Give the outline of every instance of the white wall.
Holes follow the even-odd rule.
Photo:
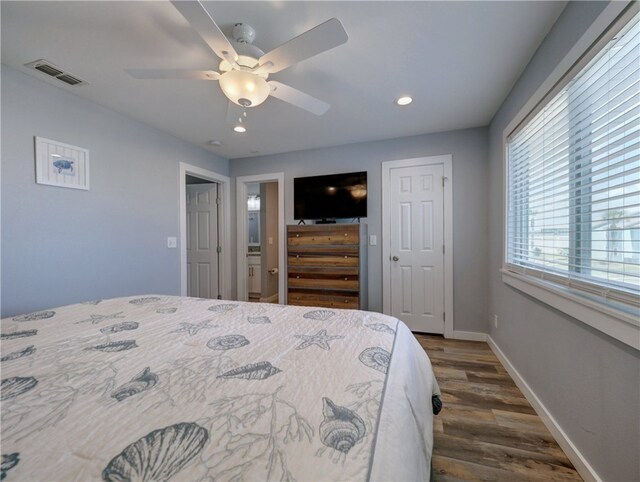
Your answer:
[[[230,173],[231,177],[279,172],[285,172],[285,222],[293,224],[293,181],[294,177],[366,170],[368,174],[368,218],[362,220],[368,224],[369,234],[381,235],[381,162],[391,160],[446,154],[453,154],[454,201],[453,212],[454,239],[453,244],[454,274],[454,310],[456,330],[487,332],[488,328],[487,319],[488,288],[486,282],[488,239],[487,227],[488,217],[487,209],[488,201],[487,129],[481,128],[352,144],[341,146],[234,160],[230,161]],[[368,258],[369,310],[382,311],[382,265],[381,242],[376,247],[369,247]]]
[[[499,329],[490,328],[490,334],[602,479],[606,481],[640,481],[640,353],[589,327],[505,285],[499,274],[503,252],[502,225],[502,189],[503,185],[502,162],[502,133],[508,124],[604,8],[607,2],[570,2],[565,10],[536,53],[491,123],[489,135],[490,139],[489,273],[491,283],[489,315],[499,314]]]
[[[228,161],[164,133],[3,65],[2,84],[1,256],[1,317],[91,299],[143,293],[180,294],[179,250],[166,248],[167,236],[179,237],[178,163],[182,161],[228,175]],[[35,184],[34,139],[36,135],[90,149],[91,191],[82,191]]]

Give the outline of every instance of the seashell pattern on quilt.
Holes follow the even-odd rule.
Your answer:
[[[107,481],[224,480],[367,480],[374,453],[389,363],[393,355],[398,321],[381,314],[342,310],[209,300],[149,294],[102,300],[98,303],[71,305],[2,320],[2,473],[6,480],[103,480]]]
[[[319,433],[322,443],[327,446],[346,454],[350,451],[352,447],[362,439],[366,433],[365,423],[362,419],[356,412],[345,407],[339,406],[329,399],[325,397],[323,400],[323,411],[324,419],[319,428]]]
[[[31,376],[27,377],[14,377],[2,379],[0,391],[0,400],[3,401],[18,397],[32,389],[38,384],[38,380]]]
[[[2,454],[2,459],[0,467],[0,480],[4,480],[6,478],[8,471],[14,467],[18,464],[20,459],[19,457],[19,453],[12,453],[10,454]]]
[[[55,311],[41,311],[19,316],[13,318],[14,321],[20,321],[18,322],[29,321],[44,320],[55,316]]]
[[[117,456],[112,459],[102,473],[103,481],[114,481],[135,480],[143,482],[167,481],[176,474],[196,456],[203,448],[208,438],[208,431],[195,423],[180,423],[161,429],[155,430],[128,446]]]
[[[110,395],[118,401],[121,401],[129,397],[150,389],[158,382],[158,376],[150,371],[150,367],[146,367],[144,370],[135,376],[130,381],[119,387]]]
[[[36,349],[34,345],[30,345],[20,351],[16,351],[3,356],[0,359],[1,362],[11,361],[22,357],[31,355],[31,354],[35,353]]]
[[[135,322],[123,322],[105,327],[99,330],[102,334],[112,334],[117,333],[123,331],[134,330],[139,327],[139,323]]]

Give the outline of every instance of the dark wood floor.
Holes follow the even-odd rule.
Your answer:
[[[439,336],[415,335],[429,356],[442,393],[443,409],[434,421],[434,447],[432,463],[433,481],[440,482],[467,480],[480,481],[578,481],[582,480],[573,466],[486,343],[445,339]]]

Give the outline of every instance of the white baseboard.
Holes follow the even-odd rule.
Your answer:
[[[486,342],[488,334],[477,332],[473,332],[453,330],[451,338],[458,340],[477,341],[482,341]]]
[[[601,482],[601,478],[574,444],[524,379],[495,342],[490,335],[486,335],[486,339],[490,347],[524,395],[553,436],[574,466],[581,477],[586,481]]]

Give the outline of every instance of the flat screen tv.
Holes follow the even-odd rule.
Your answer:
[[[299,220],[325,220],[339,218],[358,218],[367,216],[367,171],[319,176],[294,178],[294,219]]]

